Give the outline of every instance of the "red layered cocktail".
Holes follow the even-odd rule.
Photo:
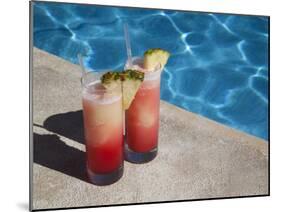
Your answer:
[[[160,84],[161,74],[163,67],[162,61],[157,58],[152,58],[153,62],[147,65],[146,58],[133,58],[132,64],[130,66],[127,62],[125,69],[134,69],[140,71],[144,73],[144,80],[141,85],[136,94],[128,110],[126,110],[126,128],[125,151],[125,158],[129,161],[135,163],[144,163],[150,161],[156,157],[158,144],[159,124],[160,100]],[[164,63],[165,65],[169,54],[162,50],[157,49],[156,51],[160,51],[160,56],[164,52],[165,59]]]
[[[145,79],[138,91],[130,107],[126,112],[126,121],[128,124],[126,125],[127,133],[127,143],[130,149],[136,152],[147,152],[152,150],[156,148],[158,139],[159,120],[160,86],[160,75],[155,79],[151,80]]]
[[[86,142],[87,169],[89,178],[92,183],[99,185],[103,185],[110,184],[118,180],[122,176],[123,170],[123,123],[122,98],[121,87],[116,88],[111,90],[105,89],[99,81],[94,81],[91,78],[94,73],[87,73],[88,76],[84,76],[83,87],[83,107],[84,129],[84,134]]]

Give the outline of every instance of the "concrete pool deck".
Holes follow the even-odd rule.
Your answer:
[[[98,187],[87,182],[85,171],[85,147],[83,143],[83,133],[80,77],[81,72],[78,66],[38,49],[33,48],[33,139],[34,147],[33,180],[33,209],[55,208],[89,206],[164,201],[258,195],[268,195],[268,142],[258,138],[233,129],[196,114],[186,111],[161,100],[160,113],[159,151],[157,156],[151,163],[138,165],[124,162],[124,176],[116,183],[108,186]]]

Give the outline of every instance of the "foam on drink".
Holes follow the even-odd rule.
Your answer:
[[[115,91],[109,91],[104,88],[100,81],[96,81],[88,85],[83,91],[83,98],[88,99],[86,100],[92,101],[97,104],[110,104],[121,99],[122,95],[121,96],[121,91],[117,92],[119,91],[113,92]]]

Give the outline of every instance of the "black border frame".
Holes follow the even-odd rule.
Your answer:
[[[29,211],[50,211],[57,210],[80,209],[94,208],[119,206],[140,205],[171,203],[187,202],[196,201],[214,200],[235,199],[243,198],[262,197],[270,197],[270,15],[258,15],[246,14],[218,12],[211,12],[191,10],[168,9],[164,8],[144,7],[137,7],[118,5],[105,5],[90,3],[83,3],[61,2],[52,1],[30,0],[29,3]],[[33,97],[33,85],[32,83],[33,77],[33,20],[33,2],[66,4],[98,6],[103,7],[113,7],[135,9],[144,9],[159,10],[172,11],[187,12],[208,13],[228,15],[252,16],[259,17],[263,17],[268,18],[268,194],[254,195],[236,196],[226,197],[205,198],[193,199],[180,200],[162,201],[150,202],[132,203],[126,203],[103,205],[84,206],[74,207],[53,208],[33,209],[33,161]]]

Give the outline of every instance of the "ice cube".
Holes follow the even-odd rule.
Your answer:
[[[144,127],[148,128],[154,125],[156,120],[156,114],[152,112],[152,111],[148,109],[143,108],[139,111],[138,118],[138,124]]]

